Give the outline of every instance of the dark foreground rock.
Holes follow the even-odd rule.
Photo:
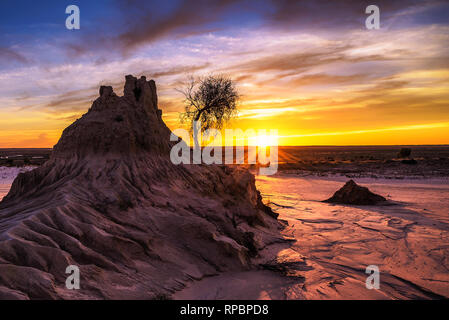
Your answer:
[[[190,281],[228,271],[252,269],[253,260],[268,243],[279,241],[280,225],[271,210],[262,203],[260,193],[256,190],[254,176],[242,168],[213,165],[173,165],[169,156],[172,143],[169,138],[171,133],[162,120],[157,101],[155,81],[127,76],[123,97],[116,96],[111,87],[101,87],[99,96],[86,114],[65,129],[49,160],[35,170],[20,174],[14,182],[9,193],[0,204],[0,298],[29,299],[147,299],[167,297]],[[81,275],[80,290],[66,289],[66,268],[70,265],[78,265]]]
[[[386,201],[384,197],[371,192],[368,188],[357,185],[353,180],[350,180],[330,198],[323,202],[334,203],[346,204],[357,205],[374,205]]]
[[[416,165],[418,162],[414,159],[405,159],[400,162],[404,164]]]

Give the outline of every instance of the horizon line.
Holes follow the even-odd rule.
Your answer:
[[[378,144],[374,145],[278,145],[278,147],[401,147],[405,146],[418,147],[427,147],[425,146],[434,147],[449,147],[449,144],[381,144],[377,145]],[[0,147],[0,150],[19,150],[30,149],[41,150],[48,149],[52,151],[53,147]],[[243,146],[220,146],[225,148],[234,147],[261,147],[257,145],[245,145]],[[269,147],[274,147],[272,146],[266,146]],[[204,146],[201,147],[204,148]]]

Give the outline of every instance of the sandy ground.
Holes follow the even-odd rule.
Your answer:
[[[291,239],[291,246],[274,244],[266,248],[274,257],[273,261],[261,261],[260,270],[224,274],[207,278],[195,282],[173,295],[174,299],[413,299],[449,297],[449,184],[447,178],[419,180],[390,180],[361,178],[354,181],[387,198],[394,204],[386,206],[347,206],[322,203],[346,182],[346,177],[301,177],[286,174],[273,177],[257,177],[257,187],[262,193],[265,202],[280,214],[279,218],[288,222],[288,226],[283,232],[285,237]],[[21,171],[29,168],[20,169],[0,167],[0,199],[7,193],[14,178]],[[365,270],[368,265],[378,265],[380,272],[380,290],[368,290],[365,285],[366,275]]]
[[[386,206],[344,206],[319,202],[329,197],[344,184],[347,178],[341,177],[332,178],[300,177],[284,175],[276,177],[258,177],[257,184],[265,199],[289,225],[284,231],[284,236],[295,239],[290,248],[272,246],[268,249],[277,257],[268,268],[276,272],[264,270],[235,274],[226,274],[201,280],[174,295],[175,299],[419,299],[449,297],[449,185],[447,179],[407,180],[355,179],[357,183],[367,186],[373,191],[390,199],[395,204]],[[367,276],[365,270],[368,265],[378,265],[380,272],[380,290],[367,290],[365,283]]]

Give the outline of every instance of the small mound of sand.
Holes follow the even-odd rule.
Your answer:
[[[357,185],[353,180],[349,180],[343,187],[333,194],[335,195],[323,202],[336,203],[357,205],[374,205],[387,200],[384,197],[371,192],[368,188]]]

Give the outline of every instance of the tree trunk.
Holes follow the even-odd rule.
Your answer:
[[[198,132],[201,136],[201,122],[197,122],[200,118],[202,111],[201,109],[195,118],[192,124],[193,135],[194,143],[195,150],[197,148],[201,148],[201,147],[198,140]]]

